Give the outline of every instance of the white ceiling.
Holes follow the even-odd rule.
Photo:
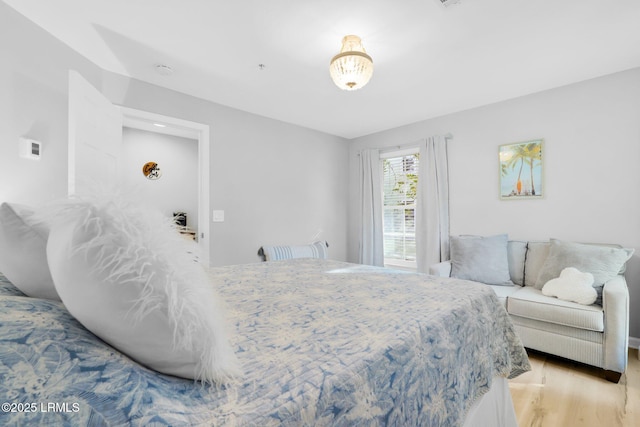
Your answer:
[[[434,117],[640,66],[640,0],[464,0],[445,9],[437,0],[103,0],[4,0],[5,2],[104,69],[257,114],[345,137],[352,138]],[[348,92],[338,89],[329,78],[328,64],[339,49],[343,35],[358,34],[374,62],[375,71],[370,84],[358,91]],[[157,63],[172,66],[174,75],[162,76],[154,70]],[[260,72],[258,64],[265,64],[266,68]]]

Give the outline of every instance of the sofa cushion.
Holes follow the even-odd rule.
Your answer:
[[[450,240],[451,270],[451,277],[475,281],[493,285],[512,285],[510,278],[507,250],[508,244],[507,234],[488,237],[474,236],[451,236]]]
[[[595,305],[588,306],[561,300],[543,295],[541,291],[530,286],[526,286],[509,296],[507,302],[507,310],[509,314],[531,319],[553,323],[583,329],[601,332],[604,331],[604,315],[602,307]]]
[[[527,246],[527,250],[524,273],[524,286],[535,286],[540,271],[548,256],[550,243],[549,242],[529,241]]]
[[[619,272],[633,253],[633,250],[608,246],[602,246],[561,241],[556,239],[551,239],[549,254],[539,273],[535,287],[541,289],[550,280],[558,277],[563,269],[567,267],[573,267],[585,272],[593,274],[594,278],[593,287],[601,287],[609,280],[617,276]]]
[[[511,280],[514,284],[522,286],[524,285],[524,271],[527,249],[527,242],[521,241],[508,241],[508,263]]]
[[[501,285],[490,285],[493,290],[501,303],[507,310],[507,299],[517,291],[523,288],[519,285],[507,286]]]
[[[549,343],[553,341],[554,337],[588,342],[599,347],[603,346],[605,339],[604,333],[547,322],[511,315],[510,318],[518,331],[518,334],[527,347],[527,343],[530,349],[542,345],[548,347]],[[541,334],[535,340],[531,339],[526,340],[522,333],[522,329],[534,330]],[[555,354],[567,350],[566,340],[559,347],[554,349],[551,353]],[[597,365],[600,363],[591,363]]]

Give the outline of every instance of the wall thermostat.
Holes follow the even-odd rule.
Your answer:
[[[20,138],[19,147],[19,153],[20,157],[37,160],[41,158],[41,142],[30,139],[24,138]]]

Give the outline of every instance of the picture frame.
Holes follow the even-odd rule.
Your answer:
[[[499,194],[501,200],[538,199],[542,199],[545,193],[544,182],[544,139],[536,139],[520,142],[500,145],[498,150],[499,168]]]

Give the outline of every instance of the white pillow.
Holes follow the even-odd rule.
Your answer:
[[[197,245],[182,238],[169,219],[154,211],[115,200],[91,203],[77,202],[64,206],[52,223],[47,250],[50,268],[56,288],[69,312],[89,330],[127,355],[150,368],[166,374],[195,379],[208,383],[226,383],[239,373],[236,356],[228,342],[222,305],[201,265],[196,262],[193,253]]]
[[[548,281],[542,288],[542,293],[547,296],[552,296],[560,299],[585,305],[591,305],[597,300],[597,292],[593,285],[594,281],[594,277],[591,273],[581,272],[577,269],[572,267],[567,267],[562,270],[559,277]]]
[[[16,204],[2,203],[0,207],[0,271],[19,289],[25,294],[32,297],[60,300],[55,288],[48,266],[46,254],[46,248],[48,233],[48,227],[34,218],[34,210],[26,206]]]

